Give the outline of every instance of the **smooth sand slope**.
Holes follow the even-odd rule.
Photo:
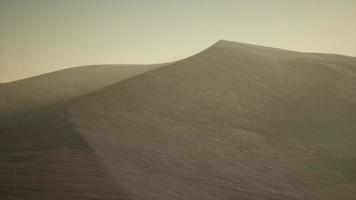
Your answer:
[[[344,199],[355,199],[356,195],[355,174],[356,148],[356,78],[355,73],[356,59],[344,56],[302,53],[225,41],[221,41],[205,51],[187,59],[129,79],[77,100],[71,108],[70,119],[86,139],[95,152],[130,199],[252,199],[256,200],[275,199],[285,200],[292,199]]]
[[[119,81],[161,66],[164,64],[158,64],[156,65],[99,65],[75,67],[25,79],[7,83],[0,83],[0,115],[28,110],[42,106],[76,97],[102,88]]]
[[[96,157],[88,145],[68,119],[67,111],[73,99],[88,92],[93,91],[138,74],[156,68],[162,65],[139,66],[129,65],[108,65],[104,66],[86,66],[68,69],[18,81],[4,84],[0,84],[0,183],[0,199],[38,200],[43,199],[125,199],[125,192],[116,187],[111,176],[107,173],[103,165]]]
[[[3,111],[0,120],[0,196],[6,199],[116,199],[139,200],[211,199],[282,200],[345,200],[356,199],[356,58],[331,54],[303,53],[226,41],[220,41],[198,55],[134,76],[128,79],[113,77],[109,84],[96,85],[109,74],[103,71],[102,76],[91,75],[97,82],[84,91],[72,93],[62,87],[60,92],[37,99],[35,95],[28,94],[28,101],[18,101],[16,96],[2,95],[8,99],[2,105]],[[77,76],[72,72],[57,81],[60,86],[68,75],[75,81]],[[44,85],[37,82],[34,90]],[[15,83],[8,83],[7,87],[14,87]]]

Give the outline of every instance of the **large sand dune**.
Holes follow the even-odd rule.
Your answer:
[[[13,200],[19,194],[26,199],[165,199],[274,199],[278,200],[299,199],[313,200],[324,199],[356,199],[356,58],[331,54],[303,53],[226,41],[220,41],[197,55],[138,75],[85,95],[76,95],[53,104],[49,103],[28,111],[2,115],[0,141],[2,152],[0,170],[0,193]]]

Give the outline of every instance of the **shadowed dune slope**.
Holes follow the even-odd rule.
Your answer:
[[[56,199],[60,200],[95,199],[127,199],[125,193],[117,187],[112,178],[84,140],[69,121],[67,115],[68,102],[64,102],[5,117],[0,117],[0,199],[9,200],[41,200]]]
[[[122,189],[114,182],[112,177],[107,171],[105,167],[97,157],[69,120],[67,112],[72,100],[79,96],[154,68],[161,65],[143,66],[133,66],[111,65],[109,66],[90,66],[68,69],[15,82],[0,85],[0,191],[0,199],[9,200],[46,200],[50,199],[63,200],[94,199],[100,200],[105,199],[130,199]]]
[[[71,121],[125,193],[134,199],[212,199],[251,199],[258,200],[273,199],[277,200],[300,199],[314,200],[319,199],[355,199],[356,127],[356,58],[343,56],[312,53],[303,53],[226,41],[221,41],[208,49],[192,57],[131,78],[80,98],[72,104],[69,115]]]
[[[161,66],[163,64],[158,64],[156,65],[97,65],[77,67],[62,70],[21,80],[7,83],[0,83],[0,115],[28,110],[42,106],[76,97],[105,87],[119,81]]]

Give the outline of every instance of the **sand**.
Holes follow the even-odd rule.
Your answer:
[[[25,110],[20,112],[8,111],[1,116],[0,143],[2,151],[0,169],[0,193],[8,199],[16,199],[18,193],[24,199],[160,199],[164,200],[187,199],[267,199],[282,200],[355,199],[356,175],[356,74],[356,58],[340,55],[298,52],[220,40],[214,45],[194,56],[131,76],[127,79],[113,80],[109,85],[93,87],[88,91],[66,96],[63,100],[51,101],[26,109],[28,104],[23,102],[13,103],[12,108]]]

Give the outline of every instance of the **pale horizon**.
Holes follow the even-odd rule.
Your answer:
[[[115,1],[111,0],[101,1],[86,1],[82,0],[68,1],[55,1],[31,0],[27,1],[11,0],[0,0],[0,82],[8,82],[75,66],[102,64],[141,64],[164,63],[179,60],[197,53],[207,48],[220,39],[297,51],[339,54],[356,57],[356,2],[351,0],[333,1],[276,1],[269,3],[262,1],[178,1]]]

